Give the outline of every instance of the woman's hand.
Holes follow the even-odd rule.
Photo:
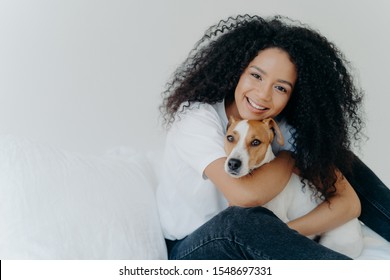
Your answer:
[[[264,205],[282,191],[288,182],[290,178],[295,164],[290,153],[282,150],[274,160],[256,169],[252,173],[240,178],[234,178],[227,174],[224,169],[224,166],[226,158],[221,158],[208,165],[205,170],[205,174],[217,187],[224,195],[230,205],[246,207],[250,207]]]

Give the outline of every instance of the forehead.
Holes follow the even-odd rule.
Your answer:
[[[250,139],[258,138],[260,140],[268,140],[269,138],[269,130],[270,130],[267,125],[259,121],[249,120],[251,121],[244,120],[239,122],[235,123],[229,127],[228,131],[229,133],[238,134],[241,136],[245,136]]]
[[[248,129],[248,121],[246,120],[241,120],[243,121],[235,122],[231,125],[229,127],[227,131],[230,133],[237,133],[241,135],[247,134],[246,133]]]
[[[258,121],[248,121],[248,128],[249,134],[248,132],[248,137],[263,139],[269,139],[270,133],[270,129],[267,125],[262,122]]]
[[[266,74],[272,75],[274,78],[288,81],[293,84],[296,82],[297,74],[296,66],[291,60],[289,54],[285,51],[281,49],[277,48],[269,48],[261,51],[258,54],[252,61],[249,66],[256,66],[266,72]]]

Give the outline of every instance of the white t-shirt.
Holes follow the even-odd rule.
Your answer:
[[[226,156],[224,149],[224,139],[228,122],[223,101],[214,105],[197,103],[193,104],[182,113],[172,125],[167,134],[160,181],[156,194],[162,228],[165,238],[172,240],[181,239],[191,233],[227,207],[228,203],[224,196],[217,188],[204,174],[204,170],[209,164],[218,159]],[[282,133],[289,131],[281,126]],[[276,145],[275,150],[281,150]],[[286,144],[283,149],[288,148]]]

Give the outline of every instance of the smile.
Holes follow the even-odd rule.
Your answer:
[[[261,111],[268,110],[268,108],[261,106],[257,104],[249,98],[248,97],[246,98],[251,107],[252,107],[257,110],[263,110]]]

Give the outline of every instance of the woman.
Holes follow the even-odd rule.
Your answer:
[[[305,237],[305,235],[319,234],[360,215],[361,209],[359,198],[349,182],[366,198],[371,199],[360,190],[372,188],[379,189],[384,211],[367,214],[365,210],[372,211],[371,204],[363,205],[363,221],[380,233],[390,232],[389,216],[385,212],[389,210],[390,190],[377,184],[369,186],[357,178],[352,170],[362,168],[366,171],[350,151],[351,140],[358,140],[362,125],[359,110],[363,93],[355,87],[344,57],[336,47],[323,36],[308,27],[281,17],[266,19],[244,15],[223,21],[209,29],[168,84],[162,108],[169,129],[166,142],[162,180],[157,191],[157,197],[162,225],[171,259],[347,259],[347,257],[323,247]],[[229,115],[239,118],[260,120],[269,117],[276,118],[289,145],[275,147],[276,159],[243,178],[235,179],[226,174],[223,167],[226,158],[223,147],[223,142]],[[293,171],[312,182],[308,186],[323,198],[324,202],[308,214],[285,225],[270,212],[261,206],[277,195],[286,184]],[[379,180],[372,173],[371,180]],[[382,221],[370,224],[375,219]],[[385,224],[379,229],[376,224]]]

